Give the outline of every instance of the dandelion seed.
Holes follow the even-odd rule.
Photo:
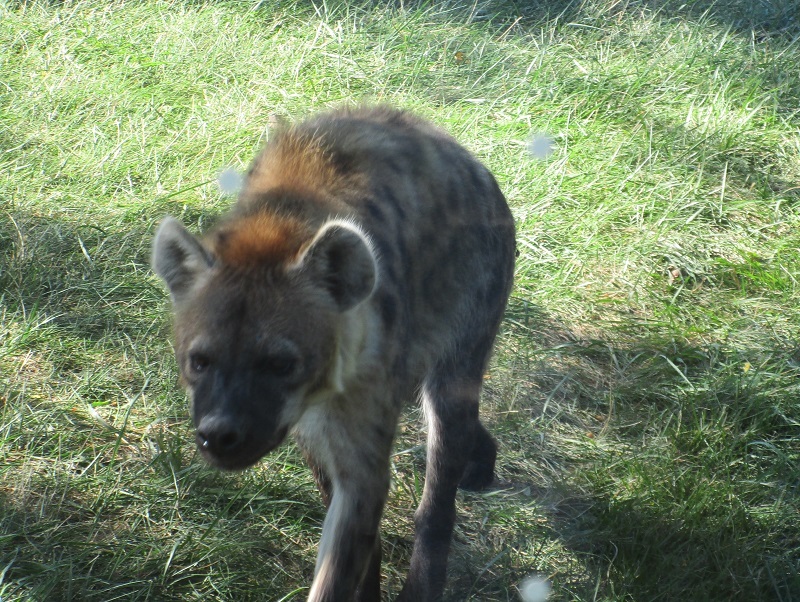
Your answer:
[[[241,189],[243,181],[242,175],[238,171],[231,167],[224,169],[219,175],[218,181],[221,191],[226,194],[235,194]]]
[[[550,594],[551,588],[550,584],[545,578],[538,576],[528,576],[520,585],[519,590],[523,602],[546,602]]]
[[[553,138],[547,134],[543,133],[535,133],[529,139],[527,145],[527,150],[532,157],[536,159],[543,160],[550,156],[555,150],[555,143]]]

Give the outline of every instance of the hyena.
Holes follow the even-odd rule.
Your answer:
[[[510,293],[515,255],[514,220],[494,177],[473,156],[442,130],[405,112],[380,107],[335,111],[275,133],[247,173],[236,205],[210,232],[198,240],[173,218],[165,218],[154,239],[153,268],[166,282],[173,303],[175,350],[184,385],[188,389],[199,452],[210,464],[229,471],[251,466],[292,432],[308,459],[327,507],[309,602],[380,601],[380,522],[390,483],[390,454],[403,402],[420,396],[427,424],[427,461],[424,490],[415,518],[415,538],[408,576],[398,600],[418,602],[440,600],[445,584],[447,558],[454,524],[456,488],[481,489],[493,482],[497,446],[479,419],[479,397],[487,361]]]

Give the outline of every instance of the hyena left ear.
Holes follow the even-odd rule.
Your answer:
[[[324,225],[318,232],[310,245],[301,256],[295,265],[295,269],[308,270],[314,278],[332,297],[340,311],[348,310],[365,300],[373,291],[377,278],[377,268],[375,256],[367,236],[355,225],[345,221],[332,221]]]
[[[213,264],[213,257],[192,234],[187,231],[182,224],[172,217],[166,217],[162,222],[157,231],[153,242],[152,259],[153,270],[167,283],[173,302],[180,302],[202,275],[208,271]]]

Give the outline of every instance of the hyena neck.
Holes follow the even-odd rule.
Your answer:
[[[327,387],[331,393],[342,394],[357,387],[367,379],[372,379],[375,375],[374,370],[378,364],[380,355],[379,338],[376,333],[379,329],[376,324],[377,318],[373,306],[367,300],[341,315],[337,331],[336,352],[333,357],[329,372]]]

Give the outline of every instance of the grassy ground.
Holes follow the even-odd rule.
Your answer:
[[[336,104],[379,100],[413,109],[449,129],[494,170],[512,205],[520,230],[517,282],[486,389],[484,414],[501,444],[496,490],[460,496],[448,600],[517,601],[517,584],[530,573],[545,575],[553,582],[553,601],[800,600],[800,77],[800,28],[794,0],[759,3],[736,0],[649,3],[631,0],[409,3],[269,2],[0,2],[0,600],[8,601],[121,600],[302,600],[308,590],[323,513],[310,476],[291,445],[272,455],[255,469],[239,474],[216,474],[197,459],[169,342],[168,301],[147,264],[154,224],[168,212],[200,231],[230,204],[213,182],[221,168],[247,165],[275,118],[296,118]],[[423,453],[416,409],[410,408],[398,439],[393,490],[384,523],[385,580],[388,593],[398,592],[411,550],[413,504],[420,493]],[[537,131],[552,135],[556,152],[544,162],[526,155],[526,140]]]

